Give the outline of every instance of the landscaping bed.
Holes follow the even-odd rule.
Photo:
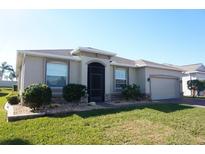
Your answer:
[[[11,105],[8,103],[5,105],[7,109],[8,114],[7,115],[8,121],[14,121],[18,120],[34,118],[44,116],[52,116],[64,114],[67,114],[75,112],[88,111],[102,109],[117,108],[133,106],[138,106],[143,105],[150,104],[153,102],[143,101],[119,101],[121,102],[100,103],[94,104],[96,105],[91,105],[87,103],[82,103],[78,104],[74,103],[70,103],[54,102],[49,105],[45,106],[42,107],[37,110],[33,111],[32,109],[21,104]]]

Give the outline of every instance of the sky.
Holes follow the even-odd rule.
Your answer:
[[[140,59],[144,59],[160,63],[169,63],[177,65],[182,65],[196,63],[205,63],[205,10],[0,10],[0,62],[6,61],[15,67],[16,61],[16,50],[31,49],[72,49],[81,46],[87,46],[117,53],[120,56],[135,60]]]

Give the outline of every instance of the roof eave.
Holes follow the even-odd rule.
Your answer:
[[[37,52],[27,51],[21,50],[23,51],[19,51],[17,52],[24,53],[26,55],[30,55],[34,56],[45,57],[54,58],[63,59],[70,60],[81,61],[81,58],[78,56],[69,56],[57,55],[46,53],[42,53],[38,52],[37,54]]]
[[[147,67],[150,68],[161,69],[174,71],[183,72],[182,70],[171,68],[158,67],[152,66],[136,66],[139,68]]]
[[[17,51],[16,55],[17,53],[16,60],[16,76],[18,77],[20,69],[20,67],[22,64],[23,60],[23,56],[24,54],[22,52],[18,51]]]
[[[136,66],[135,65],[123,64],[115,62],[111,62],[110,65],[118,66],[125,67],[129,67],[136,68]]]
[[[93,53],[100,54],[108,56],[112,56],[111,57],[118,55],[115,53],[106,51],[97,49],[84,47],[79,47],[77,48],[72,51],[71,52],[72,56],[73,54],[77,54],[81,51]]]

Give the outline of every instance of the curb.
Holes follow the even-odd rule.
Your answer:
[[[95,108],[88,110],[84,110],[74,111],[76,110],[70,111],[65,111],[54,113],[50,112],[34,113],[30,114],[26,114],[14,115],[13,112],[13,106],[11,105],[7,102],[4,107],[4,108],[7,112],[7,121],[10,122],[20,120],[32,119],[34,118],[48,116],[48,117],[51,116],[49,117],[56,116],[65,115],[69,114],[82,112],[89,111],[104,109],[116,109],[130,107],[138,107],[142,106],[159,104],[163,104],[165,103],[157,102],[142,103],[136,104],[122,104],[118,106],[119,105],[114,106],[98,108],[95,109]],[[174,104],[176,103],[172,103],[170,104]],[[176,104],[178,104],[177,102]]]
[[[7,120],[8,122],[20,120],[32,119],[38,117],[42,117],[46,115],[45,113],[38,113],[26,114],[14,115],[13,106],[11,105],[7,102],[4,107],[4,108],[7,112]]]

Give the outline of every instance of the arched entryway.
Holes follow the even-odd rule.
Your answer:
[[[104,101],[105,91],[105,66],[99,63],[95,62],[88,64],[88,84],[87,82],[88,90],[88,99],[89,103],[91,101],[98,102],[102,102]]]

